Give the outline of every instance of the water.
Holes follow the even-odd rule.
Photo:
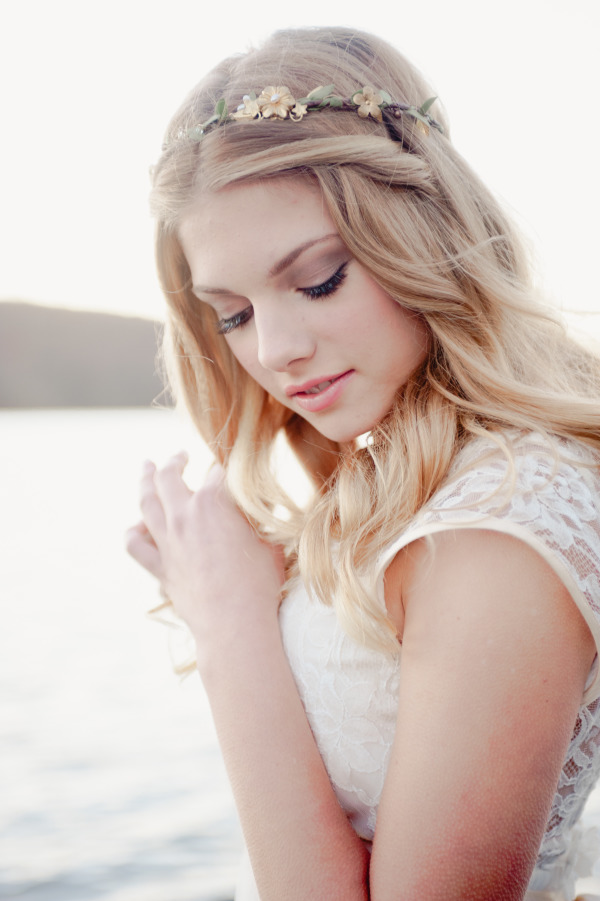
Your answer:
[[[7,412],[0,413],[0,604],[2,613],[0,635],[0,897],[41,901],[218,901],[232,897],[240,838],[205,696],[195,675],[182,683],[173,673],[167,629],[147,618],[144,612],[157,602],[156,585],[123,551],[123,531],[137,518],[137,483],[142,460],[149,456],[161,461],[185,444],[197,455],[196,473],[198,480],[209,459],[196,438],[168,411],[129,411]]]
[[[142,460],[149,456],[160,462],[183,446],[192,451],[191,484],[199,484],[210,458],[190,428],[169,411],[97,411],[0,412],[0,898],[31,901],[219,901],[232,897],[240,845],[239,831],[206,700],[197,676],[182,682],[172,674],[171,655],[181,651],[170,646],[168,630],[147,618],[144,612],[157,602],[156,585],[124,552],[122,534],[137,517],[137,485]],[[600,794],[597,790],[590,801],[588,820],[600,826]],[[600,891],[600,884],[579,887]]]

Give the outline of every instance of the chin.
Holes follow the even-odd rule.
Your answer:
[[[320,434],[331,441],[341,444],[348,444],[357,441],[363,446],[366,445],[371,429],[375,427],[380,420],[376,420],[375,422],[369,425],[358,425],[353,428],[334,428],[320,427],[314,422],[311,423]]]

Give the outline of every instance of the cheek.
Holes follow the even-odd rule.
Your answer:
[[[427,353],[430,342],[430,333],[427,324],[421,316],[400,306],[394,301],[389,299],[392,305],[388,310],[388,322],[390,339],[393,334],[399,348],[413,356],[422,356]]]
[[[377,294],[370,302],[360,304],[357,309],[348,309],[342,320],[338,319],[335,334],[339,343],[365,353],[380,355],[382,364],[391,357],[409,355],[427,345],[423,327],[418,319],[401,308],[389,296]]]
[[[230,352],[242,368],[251,373],[253,366],[257,363],[256,351],[249,337],[242,335],[240,330],[239,334],[234,334],[230,337],[224,338],[227,344]]]
[[[382,367],[387,369],[389,374],[392,379],[406,380],[414,371],[420,367],[428,355],[430,344],[430,335],[426,324],[417,316],[402,310],[396,310],[387,320],[387,330],[385,326],[386,320],[382,320],[383,327],[379,333],[379,359]]]
[[[261,366],[258,360],[258,352],[256,342],[253,335],[249,334],[244,335],[240,334],[226,340],[231,353],[241,367],[262,387],[270,393],[272,393],[273,386],[270,379],[270,373]]]
[[[411,329],[412,340],[416,355],[418,356],[418,362],[421,363],[427,358],[431,351],[432,345],[432,335],[429,327],[427,323],[421,316],[411,315],[409,324]]]

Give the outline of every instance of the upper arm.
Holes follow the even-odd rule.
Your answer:
[[[521,899],[534,864],[595,650],[591,633],[560,579],[536,552],[514,537],[482,530],[441,532],[432,539],[417,541],[404,552],[402,588],[404,615],[402,670],[396,736],[378,816],[371,868],[371,890],[374,901],[408,899],[455,901]]]

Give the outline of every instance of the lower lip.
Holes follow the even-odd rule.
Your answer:
[[[293,395],[294,399],[301,408],[309,412],[319,412],[329,407],[337,401],[345,386],[354,374],[354,369],[347,372],[334,381],[331,385],[324,390],[316,394],[303,394],[301,393]]]

